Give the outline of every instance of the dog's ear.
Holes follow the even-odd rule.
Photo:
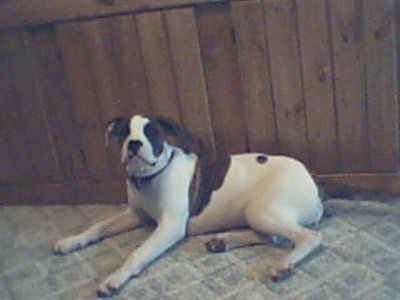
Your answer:
[[[186,128],[185,128],[170,118],[158,116],[153,119],[160,125],[160,126],[166,136],[179,138],[185,136],[189,134]]]
[[[171,119],[166,117],[157,117],[153,119],[158,123],[165,135],[168,142],[180,148],[187,153],[195,152],[195,153],[199,152],[197,150],[201,141],[192,134],[183,126]]]
[[[187,142],[191,135],[187,129],[170,118],[158,116],[154,118],[155,122],[158,123],[168,141],[180,147]]]
[[[123,142],[125,138],[129,135],[130,131],[129,124],[129,118],[120,116],[112,119],[107,122],[107,125],[105,133],[105,144],[107,148],[110,137],[111,138],[117,138],[120,145],[122,145]]]

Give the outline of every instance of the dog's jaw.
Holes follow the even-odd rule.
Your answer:
[[[159,172],[166,167],[170,160],[173,151],[172,146],[165,142],[163,151],[157,159],[153,162],[147,161],[144,157],[140,156],[140,153],[134,157],[130,159],[125,162],[125,169],[128,176],[142,177],[151,176]]]

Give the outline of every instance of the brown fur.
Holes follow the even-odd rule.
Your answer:
[[[186,153],[193,153],[197,155],[198,159],[190,186],[189,197],[190,214],[191,216],[200,214],[202,210],[206,207],[210,200],[212,192],[216,190],[222,186],[226,174],[229,168],[232,159],[228,156],[222,157],[216,157],[211,149],[208,149],[200,139],[191,133],[184,127],[170,119],[162,117],[158,117],[154,119],[162,128],[166,135],[168,142],[175,146],[180,148]]]
[[[202,210],[206,207],[210,200],[212,192],[218,189],[222,186],[226,174],[230,166],[231,162],[231,158],[228,156],[220,158],[210,162],[206,160],[203,155],[203,160],[201,159],[197,162],[194,175],[191,182],[189,194],[190,198],[190,215],[196,215],[200,214]]]

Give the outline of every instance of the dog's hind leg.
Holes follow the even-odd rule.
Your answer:
[[[232,232],[228,232],[219,234],[205,243],[205,245],[208,251],[215,253],[228,251],[237,248],[254,245],[264,244],[263,239],[252,230],[243,230],[245,231]]]
[[[235,232],[227,232],[219,234],[205,243],[205,245],[208,251],[214,253],[223,252],[238,248],[249,246],[262,245],[268,244],[273,245],[279,245],[280,241],[279,237],[263,233],[256,232],[252,229],[247,230],[242,230]]]
[[[321,235],[320,233],[303,227],[292,221],[288,220],[287,216],[281,216],[277,214],[271,214],[271,211],[268,215],[260,213],[254,213],[248,212],[248,220],[251,227],[258,231],[270,234],[284,237],[293,242],[294,247],[288,255],[280,261],[270,271],[271,280],[276,281],[284,279],[291,274],[291,272],[294,266],[308,255],[321,244]]]
[[[67,254],[71,252],[82,248],[90,244],[95,243],[107,237],[138,227],[140,223],[140,219],[133,214],[129,208],[123,212],[104,221],[95,224],[85,231],[80,234],[63,239],[55,243],[53,249],[56,254]]]

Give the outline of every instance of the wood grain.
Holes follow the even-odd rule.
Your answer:
[[[336,105],[337,113],[338,135],[340,159],[340,170],[347,172],[357,172],[368,171],[370,158],[366,105],[364,55],[363,46],[362,9],[359,0],[335,0],[329,2],[332,38]]]
[[[165,13],[166,23],[171,53],[171,58],[174,71],[182,116],[182,120],[186,127],[191,129],[197,135],[212,149],[215,150],[215,144],[211,121],[209,106],[209,102],[203,68],[195,16],[193,8],[172,10]]]
[[[15,0],[11,1],[4,1],[0,2],[0,29],[30,25],[37,25],[70,20],[76,20],[86,18],[103,17],[118,14],[123,14],[135,12],[141,12],[162,9],[169,7],[178,7],[206,3],[225,2],[228,0],[133,0],[115,0],[108,4],[104,1],[100,0],[71,0],[67,1],[59,0]]]
[[[239,72],[236,49],[231,29],[232,25],[229,6],[225,5],[219,6],[209,6],[199,7],[196,11],[196,15],[204,69],[207,87],[213,127],[216,141],[217,152],[222,154],[242,152],[247,149],[245,124],[242,112],[243,108],[240,88],[239,84]]]
[[[76,204],[94,204],[127,203],[125,186],[125,181],[101,181],[79,180],[63,183],[24,184],[16,186],[0,187],[0,205],[25,205],[29,204],[42,205]]]
[[[111,177],[111,171],[108,164],[107,154],[104,147],[104,125],[100,119],[98,103],[97,104],[95,86],[92,80],[91,68],[89,62],[88,53],[84,43],[81,23],[65,23],[56,26],[57,39],[61,49],[61,53],[64,64],[66,77],[71,96],[74,119],[73,129],[79,138],[79,148],[81,160],[86,167],[87,172],[79,174],[79,179],[85,179],[92,178],[98,180],[107,179]]]
[[[164,114],[180,122],[199,135],[221,155],[251,150],[285,154],[299,158],[316,173],[341,179],[351,174],[343,181],[398,191],[399,133],[398,75],[399,60],[399,28],[400,4],[394,0],[320,0],[162,1],[115,0],[113,5],[106,7],[95,0],[49,1],[27,0],[3,1],[0,7],[0,51],[0,201],[7,204],[112,203],[118,202],[125,192],[122,182],[124,175],[119,162],[120,150],[116,142],[104,149],[105,122],[116,115],[147,114]],[[8,5],[22,9],[14,21],[1,10]],[[23,24],[28,27],[8,29]]]
[[[294,0],[270,0],[265,2],[265,15],[267,30],[267,38],[269,42],[269,49],[271,64],[271,73],[273,84],[273,92],[275,104],[278,136],[281,153],[293,156],[308,164],[309,160],[308,153],[308,145],[306,133],[306,120],[303,95],[302,84],[301,65],[299,51],[299,45],[297,29],[297,20]]]
[[[21,176],[19,180],[27,180],[31,182],[42,182],[58,180],[61,176],[58,162],[54,150],[54,146],[48,132],[48,126],[44,104],[42,95],[38,87],[36,74],[32,64],[32,50],[28,34],[23,30],[18,30],[11,33],[3,35],[4,40],[0,43],[2,55],[5,60],[4,69],[5,83],[3,87],[5,90],[5,109],[4,113],[12,115],[4,115],[6,129],[4,129],[6,134],[13,132],[17,135],[11,138],[11,149],[14,153],[4,153],[5,156],[10,155],[15,166],[23,174],[15,176]],[[12,174],[10,177],[16,179]]]
[[[54,144],[54,149],[61,174],[60,180],[74,180],[76,175],[84,173],[85,167],[80,159],[77,143],[77,137],[74,131],[74,120],[72,111],[71,100],[65,76],[63,63],[58,46],[56,36],[52,25],[35,29],[29,31],[29,36],[31,41],[32,49],[33,66],[37,77],[37,85],[42,95],[45,114],[48,123],[47,134]]]
[[[398,67],[397,54],[395,50],[396,32],[395,23],[396,25],[394,1],[380,1],[366,0],[363,2],[364,32],[364,41],[366,68],[366,84],[368,112],[369,140],[371,155],[371,170],[384,172],[387,171],[392,172],[398,170],[399,163],[398,159],[399,147],[398,87],[398,83],[396,79],[398,75]]]
[[[170,117],[180,122],[180,111],[175,79],[172,66],[169,44],[165,26],[165,19],[163,13],[158,12],[137,15],[136,18],[140,40],[140,44],[146,73],[147,82],[149,89],[152,112]]]
[[[122,111],[118,112],[124,115],[129,116],[135,113],[150,114],[149,89],[147,83],[143,60],[141,50],[139,46],[140,42],[137,30],[137,26],[133,15],[122,16],[104,19],[105,25],[105,29],[107,32],[107,38],[111,44],[112,57],[115,69],[115,75],[119,85],[120,102],[119,106]]]
[[[247,1],[245,2],[233,2],[232,9],[236,41],[236,46],[238,50],[240,81],[242,87],[244,111],[243,111],[247,124],[247,133],[250,150],[271,153],[278,153],[279,147],[276,128],[275,110],[272,93],[272,80],[270,70],[270,65],[265,23],[262,2]]]
[[[338,163],[339,159],[337,143],[337,134],[334,97],[333,77],[332,70],[332,58],[330,44],[329,28],[326,14],[327,10],[325,1],[315,0],[296,0],[296,4],[298,15],[298,20],[301,52],[303,84],[305,104],[307,128],[307,137],[309,150],[310,166],[313,169],[317,169],[321,172],[334,172],[338,170]]]
[[[4,187],[12,183],[26,181],[30,179],[30,164],[25,163],[23,159],[24,155],[21,150],[23,146],[24,135],[22,125],[20,113],[20,106],[15,89],[13,87],[13,80],[10,75],[12,66],[16,60],[19,60],[18,53],[15,48],[22,47],[21,36],[24,34],[22,30],[14,30],[0,33],[0,124],[0,137],[2,142],[0,145],[0,181]]]

